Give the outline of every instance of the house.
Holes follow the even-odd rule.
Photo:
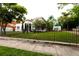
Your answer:
[[[21,23],[17,23],[16,20],[11,21],[13,22],[7,24],[6,31],[22,31],[22,21]],[[23,27],[26,32],[28,29],[29,32],[32,31],[32,26],[33,28],[32,24],[32,20],[27,19],[23,24]],[[0,30],[1,32],[1,28],[0,26]]]
[[[6,29],[6,31],[11,31],[15,30],[16,26],[15,27],[16,23],[16,20],[11,21],[13,22],[7,24]],[[0,26],[0,30],[1,32],[1,28]],[[4,26],[6,25],[4,24],[3,24]]]
[[[16,22],[16,20],[14,20],[10,23],[7,24],[6,31],[22,31],[23,28],[25,31],[28,31],[28,32],[34,31],[35,30],[35,26],[33,25],[33,23],[35,20],[39,19],[39,20],[42,20],[43,19],[43,17],[36,17],[37,18],[31,19],[29,20],[29,19],[25,20],[25,22],[22,24],[22,22],[18,23]],[[54,24],[53,29],[52,30],[54,30],[54,31],[61,31],[61,26],[55,26]],[[46,31],[46,29],[44,29],[42,30],[42,29],[36,29],[36,31]],[[23,26],[22,25],[23,25]]]
[[[42,19],[44,18],[42,17],[37,17],[33,19],[28,20],[30,19],[25,20],[25,22],[23,24],[23,29],[26,31],[30,32],[35,30],[35,28],[33,24],[33,22],[37,19],[43,20]],[[15,31],[22,31],[22,22],[20,23],[16,23],[16,26]],[[42,29],[38,30],[41,31],[41,30]],[[45,29],[44,31],[46,31]]]
[[[79,32],[79,26],[75,26],[77,27],[72,29],[74,31],[75,31]]]
[[[61,26],[53,26],[53,30],[56,31],[61,31]]]
[[[17,23],[16,26],[15,31],[22,31],[22,24],[21,23]]]
[[[32,30],[32,20],[27,19],[27,21],[26,19],[24,23],[23,24],[23,28],[26,32],[27,31],[31,32]],[[15,31],[22,31],[22,21],[21,23],[17,23],[16,26]]]

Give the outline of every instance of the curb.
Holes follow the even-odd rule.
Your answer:
[[[14,40],[26,42],[35,43],[46,44],[50,44],[61,45],[70,46],[79,47],[79,44],[73,43],[62,42],[54,41],[50,41],[42,40],[30,39],[18,38],[6,37],[0,37],[0,40]]]

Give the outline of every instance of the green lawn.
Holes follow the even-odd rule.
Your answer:
[[[48,56],[48,54],[38,53],[36,52],[26,51],[18,49],[12,48],[1,46],[0,47],[0,56]]]
[[[8,32],[5,36],[11,37],[24,38],[34,39],[41,40],[47,40],[54,41],[67,42],[72,43],[70,42],[75,43],[77,43],[75,42],[79,43],[79,36],[74,35],[76,34],[72,34],[67,32],[49,32],[35,33],[31,32],[27,34],[28,33],[16,32]],[[77,41],[76,38],[76,36],[77,37]]]

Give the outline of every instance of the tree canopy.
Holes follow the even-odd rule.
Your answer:
[[[21,6],[16,3],[0,3],[0,18],[2,29],[3,27],[5,31],[7,24],[8,23],[12,22],[13,19],[20,20],[22,21],[24,17],[24,14],[27,14],[27,9],[25,7]],[[5,24],[5,26],[2,25]]]
[[[78,18],[79,14],[79,5],[78,4],[74,4],[73,8],[68,11],[66,12],[68,13],[64,12],[62,13],[62,17],[61,15],[58,20],[61,24],[63,28],[65,28],[69,30],[73,30],[72,29],[77,27],[79,24],[79,16]]]

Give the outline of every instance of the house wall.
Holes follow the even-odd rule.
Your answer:
[[[61,31],[61,26],[53,26],[53,30],[57,31]]]
[[[14,31],[12,30],[18,31],[22,31],[22,23],[16,23],[16,21],[12,21],[12,22],[7,24],[6,31]],[[31,31],[33,31],[33,27],[34,28],[32,23],[33,22],[28,20],[26,21],[25,21],[23,26],[25,30],[25,24],[31,24]],[[30,33],[29,27],[28,30]],[[1,28],[0,30],[1,32]]]
[[[23,27],[25,30],[26,32],[28,30],[29,32],[32,31],[32,24],[30,23],[24,23],[23,26]],[[20,24],[16,24],[15,32],[16,31],[22,31],[22,23],[18,23]],[[25,29],[25,25],[27,24],[29,24],[27,25],[31,24],[31,30],[28,26],[28,28],[26,26],[27,30]]]
[[[22,31],[22,24],[20,23],[18,24],[16,24],[15,32],[16,31]]]
[[[15,30],[16,26],[14,25],[16,25],[16,21],[12,21],[12,22],[7,24],[6,31],[11,31]],[[0,26],[0,32],[1,30],[1,24]],[[5,26],[5,24],[2,25]]]
[[[6,27],[6,31],[13,31],[13,28],[9,27]]]
[[[6,27],[6,31],[13,31],[13,28],[9,27]],[[1,26],[0,28],[0,33],[1,31]]]

